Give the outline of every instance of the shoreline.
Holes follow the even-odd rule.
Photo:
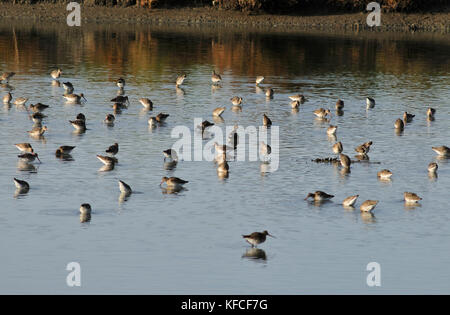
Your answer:
[[[450,12],[432,13],[381,13],[381,26],[370,28],[365,21],[369,12],[351,13],[339,13],[308,15],[279,15],[247,13],[236,11],[222,10],[210,7],[161,9],[149,9],[137,7],[113,7],[81,5],[81,27],[85,24],[131,24],[154,25],[224,27],[254,29],[268,29],[280,31],[318,31],[381,32],[407,32],[450,33]],[[70,12],[66,10],[66,5],[41,3],[32,5],[28,4],[18,4],[0,3],[0,21],[5,22],[59,22],[65,24],[67,16]]]

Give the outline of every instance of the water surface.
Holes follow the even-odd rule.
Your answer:
[[[449,210],[450,165],[447,159],[437,159],[430,146],[449,145],[450,41],[438,35],[372,34],[309,34],[250,31],[238,32],[220,29],[100,26],[73,28],[57,25],[1,25],[0,30],[0,69],[17,73],[8,86],[0,87],[1,96],[11,89],[14,97],[30,97],[29,103],[48,103],[45,140],[31,139],[26,132],[33,127],[23,108],[3,106],[0,111],[0,209],[0,293],[296,294],[309,293],[450,293]],[[164,170],[162,152],[176,141],[169,135],[173,127],[183,125],[194,131],[193,117],[212,120],[211,111],[217,106],[227,106],[221,126],[260,126],[265,112],[280,129],[280,166],[275,173],[261,173],[261,162],[230,162],[229,179],[218,179],[213,162],[180,162],[174,170]],[[325,130],[331,122],[338,126],[337,139],[343,143],[345,153],[354,158],[354,147],[371,139],[370,163],[355,163],[348,175],[335,165],[311,163],[312,158],[332,156],[333,139],[328,139]],[[119,76],[127,80],[125,91],[132,104],[117,117],[112,129],[101,122],[112,111],[110,99],[118,92],[114,82]],[[64,72],[59,82],[72,81],[76,93],[84,93],[89,101],[79,106],[64,103],[62,87],[53,86],[49,71],[59,66]],[[266,229],[276,237],[261,245],[265,259],[252,259],[244,256],[249,248],[240,235]],[[380,200],[373,217],[362,216],[358,210],[346,210],[341,205],[343,198],[355,194],[360,194],[357,207],[366,199]],[[27,169],[19,168],[15,143],[30,142],[42,161]],[[119,143],[118,165],[111,172],[99,172],[102,163],[94,157],[115,142]],[[164,194],[159,185],[162,176],[175,176],[188,180],[187,189],[177,194]],[[66,285],[66,264],[79,261],[82,269],[82,287],[73,289]],[[366,265],[373,260],[381,265],[382,287],[371,288],[366,285]],[[331,202],[319,206],[303,200],[307,192],[322,190],[335,196]],[[74,134],[68,120],[80,112],[86,114],[89,131],[81,135]],[[393,123],[405,110],[417,115],[400,136],[394,133]],[[147,118],[160,112],[171,114],[164,127],[148,130]],[[303,93],[309,99],[296,114],[290,110],[288,95]],[[124,202],[119,201],[118,179],[128,182],[137,193]],[[54,152],[61,145],[75,145],[71,162],[55,159]],[[32,187],[27,194],[14,197],[13,176],[28,181]],[[404,191],[417,192],[423,199],[417,207],[405,207],[402,197]],[[268,101],[254,83],[256,74],[267,77],[261,88],[273,87],[275,97]],[[93,206],[91,223],[80,223],[78,208],[85,201]],[[329,123],[315,120],[312,111],[320,107],[331,108],[333,115]],[[243,112],[231,112],[229,98],[236,95],[244,97]],[[394,172],[391,183],[379,182],[376,175],[384,167]],[[222,74],[223,81],[218,89],[211,88],[210,75],[213,69]],[[147,96],[154,102],[155,110],[147,114],[137,100]],[[429,179],[426,165],[434,161],[439,164],[438,177]],[[345,101],[344,115],[336,116],[333,106],[339,97]],[[183,72],[188,76],[181,90],[174,87],[175,77]],[[425,111],[430,106],[437,109],[436,121],[426,121]],[[375,109],[365,111],[365,96],[372,96],[377,102]]]

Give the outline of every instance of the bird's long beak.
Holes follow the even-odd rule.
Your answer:
[[[85,101],[87,101],[87,99],[83,96],[85,95],[82,96]]]
[[[41,163],[41,161],[38,156],[35,157],[38,159],[39,163]]]
[[[270,234],[266,234],[269,236],[273,238],[277,238],[276,237]]]

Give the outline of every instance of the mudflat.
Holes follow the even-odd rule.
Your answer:
[[[381,25],[372,28],[367,25],[366,20],[369,12],[349,13],[338,14],[338,13],[306,15],[277,15],[223,10],[211,7],[160,9],[151,9],[133,6],[129,7],[110,7],[90,5],[81,5],[81,17],[82,23],[133,24],[197,25],[214,25],[253,28],[275,28],[281,30],[369,30],[379,32],[399,31],[430,32],[446,33],[450,32],[450,13],[447,8],[443,12],[417,13],[381,13]],[[32,5],[26,4],[18,4],[0,3],[0,16],[1,20],[44,21],[64,22],[70,12],[66,10],[66,6],[61,4],[41,3]]]

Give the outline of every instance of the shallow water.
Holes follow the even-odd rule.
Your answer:
[[[342,293],[450,293],[449,213],[450,160],[437,159],[430,146],[449,145],[450,114],[450,40],[437,36],[378,34],[343,35],[248,32],[220,30],[146,28],[97,26],[78,29],[56,26],[1,25],[0,30],[0,69],[17,73],[8,86],[0,87],[1,96],[10,88],[14,97],[30,97],[29,103],[48,103],[45,140],[34,140],[25,133],[33,127],[25,111],[14,105],[0,109],[0,198],[1,202],[0,221],[0,293],[64,293],[263,294]],[[263,112],[280,128],[280,168],[272,173],[260,173],[261,162],[230,162],[229,179],[219,180],[213,163],[181,161],[172,171],[164,170],[162,152],[175,142],[170,133],[175,126],[187,126],[194,133],[193,117],[212,120],[211,111],[217,106],[227,106],[221,127],[240,124],[245,127],[261,125]],[[340,167],[310,162],[314,158],[332,156],[333,139],[328,139],[325,131],[329,123],[315,120],[312,111],[320,107],[332,108],[331,124],[338,125],[337,140],[343,142],[344,152],[354,159],[354,147],[371,139],[370,163],[354,163],[349,174],[342,173]],[[126,79],[125,92],[132,104],[116,117],[115,127],[106,127],[101,120],[112,111],[110,99],[118,92],[113,80],[121,76]],[[81,105],[67,105],[62,97],[64,88],[53,86],[49,72],[58,65],[64,72],[59,82],[72,81],[76,93],[84,93],[88,101]],[[240,235],[266,229],[276,237],[260,245],[265,259],[244,257],[249,247]],[[15,143],[30,142],[42,161],[25,170],[19,168]],[[111,172],[99,172],[102,163],[94,157],[115,142],[119,142],[118,165]],[[188,180],[187,189],[177,194],[164,194],[159,185],[162,176],[175,176]],[[75,288],[66,286],[66,265],[70,262],[81,263],[82,285]],[[366,265],[373,261],[381,264],[381,287],[370,288],[366,283]],[[308,192],[322,190],[335,196],[331,202],[318,205],[303,200]],[[395,135],[393,123],[405,110],[417,115],[406,127],[402,135]],[[86,115],[88,129],[85,134],[76,135],[68,121],[80,112]],[[147,118],[160,112],[170,113],[166,126],[148,130]],[[288,95],[303,93],[308,99],[296,114],[290,110]],[[119,201],[118,179],[124,180],[137,192],[124,202]],[[275,97],[268,101],[254,83],[256,74],[267,77],[261,87],[274,87]],[[366,199],[380,200],[372,217],[360,215],[359,206]],[[417,192],[423,199],[417,207],[405,207],[402,198],[405,191]],[[54,152],[61,145],[73,145],[72,161],[55,159]],[[80,223],[79,205],[88,202],[93,208],[91,223]],[[28,181],[31,186],[29,193],[15,197],[14,177]],[[231,112],[229,98],[236,95],[244,97],[242,113]],[[359,193],[356,210],[345,210],[341,204],[343,198]],[[391,183],[379,182],[375,174],[385,167],[394,173]],[[213,68],[223,75],[220,88],[212,89],[210,77]],[[154,111],[147,114],[137,100],[148,96],[154,103]],[[439,164],[438,178],[428,178],[427,165],[434,160]],[[175,75],[185,72],[188,76],[181,91],[174,88]],[[344,116],[335,115],[334,104],[339,97],[345,101]],[[425,112],[429,105],[437,110],[436,121],[426,121]],[[366,111],[365,96],[376,98],[376,108]]]

